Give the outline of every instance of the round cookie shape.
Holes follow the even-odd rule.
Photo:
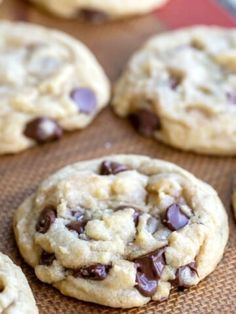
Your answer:
[[[24,314],[28,313],[33,314],[37,314],[39,313],[32,293],[26,278],[21,269],[17,266],[4,254],[0,253],[0,312],[6,314]]]
[[[217,27],[208,27],[198,26],[165,33],[153,38],[138,52],[131,59],[126,70],[116,85],[113,102],[115,112],[122,117],[128,117],[134,128],[140,133],[146,136],[152,136],[165,143],[180,149],[204,154],[223,155],[236,155],[236,126],[235,122],[236,116],[236,30]]]
[[[42,281],[52,285],[60,290],[63,294],[82,300],[113,307],[128,308],[142,306],[151,300],[162,301],[168,298],[171,288],[177,286],[186,288],[196,284],[214,270],[222,257],[228,237],[228,219],[224,208],[216,192],[209,186],[174,164],[137,155],[117,155],[70,165],[61,170],[42,183],[34,194],[24,201],[16,212],[14,220],[14,230],[17,243],[24,260],[35,269],[36,276]]]
[[[0,47],[0,96],[1,100],[0,115],[0,154],[15,153],[22,151],[34,145],[57,140],[62,137],[64,131],[70,131],[85,128],[108,102],[110,95],[110,86],[107,78],[103,70],[93,55],[83,44],[64,33],[31,24],[2,21],[0,25],[1,42]]]
[[[126,0],[121,1],[113,0],[79,0],[81,1],[73,0],[69,1],[65,0],[30,0],[46,9],[52,13],[65,18],[79,18],[96,23],[100,23],[108,20],[113,19],[134,15],[144,14],[149,12],[164,5],[168,0],[145,0],[140,1],[132,0]]]

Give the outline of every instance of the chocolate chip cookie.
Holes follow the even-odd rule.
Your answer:
[[[162,301],[168,298],[170,291],[173,287],[187,288],[196,284],[214,270],[222,257],[228,237],[228,219],[224,208],[216,192],[209,186],[174,164],[137,155],[117,155],[70,165],[58,172],[42,183],[34,194],[24,201],[15,214],[14,227],[17,243],[24,260],[35,269],[36,276],[42,281],[57,287],[63,294],[82,300],[114,307],[128,308],[142,306],[151,300]]]
[[[193,27],[158,35],[149,41],[131,60],[123,75],[116,86],[113,104],[115,112],[122,117],[128,117],[132,125],[137,131],[145,136],[152,136],[165,143],[183,150],[193,151],[199,153],[221,155],[236,155],[236,149],[236,30],[216,27]]]
[[[0,253],[0,313],[7,314],[38,314],[38,310],[32,293],[24,274],[21,269],[12,262],[7,256]]]
[[[67,0],[30,0],[33,2],[43,7],[49,11],[53,13],[62,17],[69,18],[78,18],[95,23],[103,22],[109,20],[131,15],[144,14],[149,12],[156,8],[158,8],[165,4],[169,0],[144,0],[146,1],[126,0],[121,1],[113,0],[81,0],[83,1],[72,0],[68,2]]]
[[[15,153],[22,151],[34,145],[60,139],[64,131],[69,131],[86,127],[107,103],[110,95],[110,89],[108,80],[99,64],[91,53],[82,43],[63,33],[36,25],[20,23],[0,22],[0,35],[1,39],[0,50],[0,97],[1,101],[0,112],[0,154]]]

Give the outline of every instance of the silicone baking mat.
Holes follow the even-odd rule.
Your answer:
[[[233,175],[236,174],[236,158],[225,158],[207,157],[181,152],[156,142],[151,139],[145,139],[135,133],[126,121],[116,118],[108,107],[99,116],[92,125],[83,131],[68,134],[59,142],[37,147],[18,155],[0,157],[0,250],[7,254],[18,264],[22,267],[29,280],[42,314],[64,313],[69,314],[109,314],[134,313],[139,314],[168,313],[177,314],[236,313],[236,229],[230,208],[231,187]],[[33,272],[22,260],[16,247],[12,230],[12,218],[15,210],[25,197],[35,190],[40,181],[67,164],[80,160],[94,158],[115,153],[131,153],[144,154],[157,158],[168,160],[186,168],[202,179],[213,185],[219,193],[229,213],[231,233],[224,259],[213,273],[197,286],[183,292],[173,291],[169,300],[160,304],[153,302],[139,309],[117,310],[78,301],[64,296],[51,287],[38,281]],[[151,15],[97,26],[75,21],[68,21],[50,16],[43,12],[39,11],[24,1],[5,0],[0,7],[0,18],[29,21],[57,28],[65,31],[84,41],[96,55],[113,81],[117,78],[130,55],[151,35],[166,29],[202,23],[232,26],[236,24],[231,16],[216,1],[204,0],[172,0],[162,9]]]

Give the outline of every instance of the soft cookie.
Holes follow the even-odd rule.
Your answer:
[[[34,194],[24,201],[15,214],[14,227],[17,243],[24,260],[35,269],[36,276],[42,281],[57,287],[63,294],[82,300],[114,307],[127,308],[141,306],[152,300],[162,301],[168,298],[172,287],[189,287],[196,284],[214,270],[222,257],[228,237],[228,222],[225,210],[216,192],[209,186],[174,164],[137,155],[119,155],[78,163],[64,168],[42,183]]]
[[[131,15],[144,14],[149,12],[156,8],[158,8],[165,4],[169,0],[143,0],[139,1],[135,0],[94,0],[79,0],[81,1],[73,0],[70,1],[66,0],[30,0],[33,2],[43,7],[49,11],[53,13],[62,17],[69,18],[77,18],[77,17],[97,23],[112,19],[118,18]]]
[[[115,112],[122,117],[128,117],[135,129],[145,136],[152,136],[165,143],[184,150],[188,150],[200,153],[222,155],[236,155],[236,30],[216,27],[193,27],[158,35],[149,41],[142,50],[135,54],[116,86],[113,103]]]
[[[0,154],[15,153],[22,151],[38,143],[43,143],[58,139],[62,136],[64,131],[69,131],[86,127],[107,103],[109,99],[110,89],[108,80],[99,64],[91,53],[82,43],[63,33],[31,24],[4,22],[0,22],[0,35],[1,39],[0,48],[0,97],[1,101],[0,112]]]
[[[38,310],[32,293],[28,283],[21,269],[12,262],[7,256],[0,253],[0,313],[7,314],[38,314]]]

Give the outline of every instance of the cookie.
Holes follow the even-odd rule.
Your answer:
[[[20,23],[0,22],[0,35],[1,39],[0,50],[0,97],[1,101],[0,114],[0,154],[15,153],[22,151],[38,143],[44,143],[61,138],[63,132],[85,128],[108,102],[110,94],[110,89],[108,79],[92,54],[82,43],[63,33],[36,25]]]
[[[69,2],[66,0],[30,0],[33,2],[45,8],[49,11],[53,13],[62,17],[69,18],[79,18],[87,20],[93,22],[97,23],[106,21],[110,19],[114,19],[126,16],[144,14],[149,12],[156,8],[158,8],[165,4],[169,0],[147,0],[143,1],[129,0],[128,1],[106,0],[101,1],[99,0],[81,0],[83,1],[72,0]]]
[[[156,36],[147,43],[142,50],[135,54],[116,86],[113,104],[115,112],[120,116],[128,118],[136,130],[146,136],[153,136],[157,139],[174,147],[184,150],[207,154],[222,155],[236,155],[236,126],[235,122],[236,116],[236,33],[235,29],[227,29],[215,27],[193,27]]]
[[[38,310],[32,293],[26,278],[21,269],[12,262],[7,256],[0,253],[0,313],[7,314],[38,314]]]
[[[21,253],[26,262],[34,268],[37,277],[42,281],[52,285],[66,295],[82,300],[114,307],[128,308],[142,306],[151,300],[162,301],[168,298],[171,289],[177,286],[186,288],[196,284],[214,270],[222,257],[228,237],[228,222],[226,213],[216,192],[209,186],[174,164],[137,155],[117,155],[70,165],[58,172],[42,183],[34,194],[24,201],[16,212],[14,220],[15,237]]]

